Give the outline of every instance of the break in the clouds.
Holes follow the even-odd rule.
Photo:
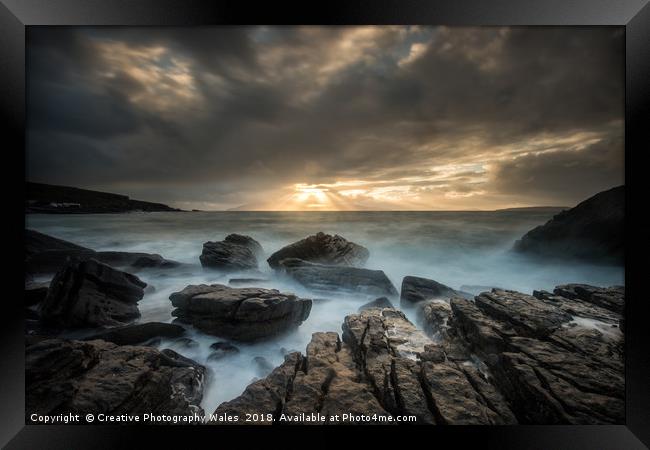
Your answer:
[[[365,209],[486,209],[541,205],[572,205],[596,192],[623,183],[624,66],[622,29],[607,27],[472,28],[373,26],[365,27],[47,28],[28,29],[28,108],[27,175],[28,180],[111,191],[185,208],[212,209],[330,210]]]

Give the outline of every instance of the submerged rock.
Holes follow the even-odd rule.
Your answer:
[[[208,357],[208,361],[214,361],[222,359],[227,356],[236,354],[240,352],[239,348],[229,343],[225,342],[216,342],[210,345],[210,349],[214,350]]]
[[[82,260],[91,258],[115,267],[149,268],[153,267],[168,268],[177,267],[180,263],[165,259],[157,254],[110,251],[97,251],[84,247],[28,229],[25,233],[25,271],[29,274],[49,274],[58,272],[68,261],[73,259]]]
[[[622,264],[624,255],[625,186],[620,186],[599,193],[582,202],[575,207],[558,214],[545,224],[537,227],[527,233],[514,245],[514,249],[519,252],[541,256],[561,259],[574,258],[595,262]]]
[[[451,288],[434,280],[419,277],[407,276],[403,278],[400,297],[400,304],[407,307],[423,301],[435,299],[448,299],[455,296],[459,296],[467,298],[472,298],[471,294],[464,293]]]
[[[179,292],[173,293],[169,298],[176,308],[172,313],[179,321],[191,324],[205,333],[242,341],[252,341],[284,332],[300,325],[309,315],[312,303],[309,299],[300,298],[292,294],[282,293],[273,289],[251,288],[233,288],[217,284],[211,285],[191,285]]]
[[[200,259],[202,266],[227,271],[232,271],[256,269],[258,266],[258,262],[257,258],[263,254],[262,246],[251,237],[235,234],[230,234],[223,241],[217,242],[207,242],[203,244],[203,250]]]
[[[366,309],[375,308],[394,308],[393,304],[392,304],[388,298],[384,297],[380,297],[359,307],[358,312],[362,311]]]
[[[183,415],[203,414],[201,403],[205,371],[204,367],[170,350],[159,351],[150,347],[138,346],[122,346],[99,340],[86,342],[57,339],[29,341],[25,353],[26,408],[27,414],[57,414],[61,412],[77,414],[141,414],[145,413]]]
[[[365,247],[349,241],[338,235],[331,235],[320,232],[315,235],[310,236],[304,239],[289,245],[272,254],[267,260],[268,264],[273,268],[279,268],[283,259],[294,258],[310,262],[329,265],[339,265],[356,267],[363,266],[369,257],[369,252]]]
[[[120,345],[133,345],[147,342],[159,337],[174,338],[182,336],[185,332],[184,328],[178,325],[158,322],[148,322],[146,323],[136,324],[113,328],[107,330],[87,337],[85,340],[102,340],[114,343]]]
[[[312,263],[298,259],[283,259],[280,266],[286,274],[302,285],[310,289],[321,291],[333,291],[340,290],[371,295],[397,296],[397,291],[383,271],[341,266],[335,266]]]
[[[140,316],[137,304],[143,297],[146,284],[134,275],[113,268],[94,259],[70,262],[57,273],[51,283],[46,298],[40,305],[41,318],[46,323],[64,327],[95,327],[124,325]]]

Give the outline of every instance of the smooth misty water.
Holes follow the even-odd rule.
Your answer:
[[[370,249],[367,268],[383,270],[399,290],[403,276],[414,275],[433,279],[457,289],[464,285],[493,286],[531,293],[533,289],[551,289],[558,284],[576,282],[605,286],[624,283],[624,268],[572,263],[537,262],[509,251],[515,241],[531,228],[547,221],[554,214],[548,211],[521,210],[493,212],[232,212],[142,213],[99,215],[27,215],[26,227],[97,250],[113,250],[158,253],[167,258],[190,264],[181,268],[164,270],[146,269],[135,273],[151,286],[139,304],[142,321],[172,321],[169,295],[190,284],[209,283],[228,283],[228,279],[251,274],[226,274],[202,269],[198,259],[204,241],[221,240],[229,233],[249,234],[260,242],[268,256],[283,246],[317,232],[337,233]],[[205,365],[210,369],[203,402],[206,411],[211,412],[222,402],[237,397],[253,379],[266,375],[251,360],[262,355],[274,366],[283,362],[283,352],[295,350],[304,351],[313,331],[340,331],[344,317],[372,298],[340,294],[324,295],[310,292],[288,281],[275,278],[267,264],[262,262],[260,270],[269,281],[255,286],[274,288],[315,299],[310,318],[295,332],[254,344],[235,343],[241,350],[239,354],[214,362],[207,361],[210,343],[224,340],[192,330],[188,335],[200,345],[187,349],[171,341],[163,341],[160,348],[170,348]]]

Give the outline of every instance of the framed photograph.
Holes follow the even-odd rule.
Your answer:
[[[283,11],[276,5],[192,1],[1,0],[2,119],[15,143],[4,150],[13,157],[7,194],[20,261],[6,278],[19,291],[5,298],[2,444],[9,448],[128,448],[137,436],[164,441],[222,437],[225,432],[284,440],[298,429],[310,439],[345,430],[401,442],[412,433],[424,442],[524,449],[644,449],[650,442],[648,329],[642,267],[631,261],[645,255],[646,234],[635,234],[631,224],[648,224],[632,196],[632,184],[643,180],[640,156],[648,143],[650,8],[645,0],[608,2],[436,1],[327,2]]]

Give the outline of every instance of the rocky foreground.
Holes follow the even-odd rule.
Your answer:
[[[514,424],[591,424],[624,423],[623,335],[617,327],[622,315],[616,308],[602,306],[622,303],[623,288],[600,289],[582,285],[569,285],[557,287],[553,293],[537,292],[535,296],[496,289],[470,300],[454,296],[448,303],[433,300],[429,304],[441,304],[438,315],[424,317],[431,332],[428,336],[408,321],[402,312],[392,308],[371,308],[345,318],[342,335],[332,332],[314,334],[305,354],[293,353],[267,377],[250,385],[241,396],[218,407],[216,414],[265,413],[277,420],[283,415],[301,417],[314,414],[327,424],[332,416],[348,413],[393,417],[407,415],[416,417],[416,423],[445,425]],[[588,320],[596,321],[602,328],[583,325]]]
[[[375,423],[396,423],[398,417],[409,416],[415,424],[618,424],[624,421],[624,365],[623,340],[625,296],[623,287],[602,288],[579,284],[557,286],[552,292],[536,291],[531,295],[496,288],[473,295],[426,278],[407,276],[402,280],[400,294],[382,271],[363,268],[369,251],[340,237],[319,233],[280,249],[268,259],[276,277],[287,277],[313,291],[343,291],[367,302],[369,294],[378,297],[344,319],[340,333],[330,330],[314,333],[304,353],[290,352],[281,366],[272,369],[263,357],[253,360],[268,376],[250,384],[240,396],[217,407],[216,416],[255,414],[274,424],[283,416],[295,417],[292,423],[336,423],[332,418],[345,414],[384,417]],[[185,333],[188,328],[236,342],[258,341],[297,329],[310,315],[313,301],[287,292],[253,287],[238,288],[217,284],[187,286],[171,295],[174,323],[132,323],[140,317],[138,302],[145,296],[146,282],[108,263],[99,252],[34,232],[28,232],[26,263],[35,273],[54,272],[51,282],[26,281],[25,310],[27,315],[26,378],[27,411],[50,415],[60,412],[130,414],[145,412],[185,415],[202,414],[201,403],[207,368],[172,351],[156,349],[162,338],[173,339],[184,345],[193,345]],[[220,241],[205,242],[200,261],[205,270],[229,272],[235,268],[254,271],[262,261],[263,249],[252,237],[233,234]],[[232,342],[216,341],[208,360],[216,363],[240,351]],[[85,330],[84,340],[60,339],[61,332]],[[135,261],[130,253],[119,254],[114,261]],[[414,325],[396,305],[418,318]],[[152,265],[173,269],[174,265]]]

